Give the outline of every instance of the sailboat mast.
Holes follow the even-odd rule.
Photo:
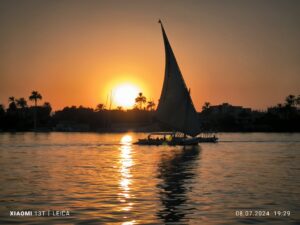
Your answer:
[[[189,106],[189,102],[187,97],[185,111],[184,127],[185,130],[184,134],[186,137],[187,128],[188,130],[187,124],[188,120],[187,122],[188,118],[188,114],[189,110],[188,111]],[[189,88],[188,92],[189,98],[190,96],[190,90]]]

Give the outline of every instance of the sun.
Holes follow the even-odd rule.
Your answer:
[[[128,84],[128,83],[126,84],[122,84],[117,86],[113,91],[113,101],[116,106],[120,106],[124,108],[128,108],[133,107],[135,103],[135,99],[140,91],[140,89],[136,86],[132,84]]]

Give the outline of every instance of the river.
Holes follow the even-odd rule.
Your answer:
[[[110,134],[88,133],[27,133],[0,133],[0,224],[120,224],[124,225],[145,224],[273,224],[300,224],[300,134],[272,133],[219,133],[220,143],[202,143],[198,147],[138,146],[131,144],[136,140],[147,135],[143,133],[126,133]],[[10,215],[11,212],[18,213],[31,211],[32,215]]]

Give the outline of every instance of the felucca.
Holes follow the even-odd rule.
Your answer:
[[[159,145],[163,144],[174,145],[196,145],[200,142],[216,142],[217,138],[214,136],[205,137],[197,136],[201,133],[201,129],[198,115],[193,104],[190,94],[190,91],[187,87],[179,67],[172,49],[161,21],[159,20],[161,26],[165,49],[165,75],[161,94],[155,116],[158,122],[174,132],[165,132],[151,133],[146,139],[141,139],[135,144],[146,145]]]

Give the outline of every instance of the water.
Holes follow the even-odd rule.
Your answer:
[[[146,135],[141,133],[115,134],[75,133],[18,133],[14,134],[0,133],[0,224],[18,223],[23,224],[118,224],[126,225],[141,224],[300,224],[300,134],[278,134],[252,133],[219,134],[220,142],[216,144],[203,143],[198,147],[189,148],[164,146],[156,147],[131,145],[131,141]],[[23,217],[9,216],[9,212],[18,210],[41,211],[50,211],[50,216],[29,216]],[[64,210],[69,211],[70,216],[52,216],[51,213],[56,210],[60,212]],[[291,216],[274,216],[275,210],[290,211]],[[259,211],[265,212],[269,211],[270,215],[261,216],[253,215]],[[236,211],[246,214],[252,212],[251,216],[236,216]]]

